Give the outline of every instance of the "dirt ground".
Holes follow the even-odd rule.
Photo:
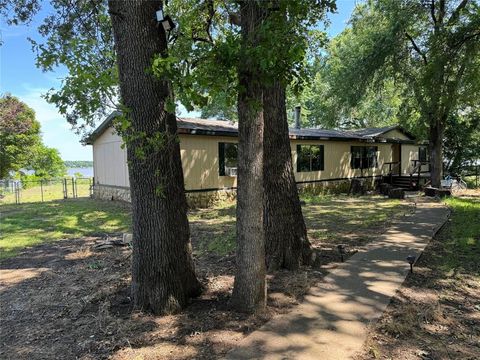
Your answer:
[[[352,253],[382,232],[392,219],[391,218],[342,234],[338,225],[338,234],[321,229],[311,235],[312,245],[320,254],[314,267],[302,269],[295,273],[280,271],[268,275],[268,307],[266,313],[258,316],[249,316],[231,311],[228,302],[232,291],[235,260],[232,251],[223,256],[207,251],[194,251],[197,273],[206,289],[198,299],[194,299],[185,311],[177,315],[158,317],[132,311],[129,289],[131,248],[127,247],[116,247],[100,250],[92,248],[102,237],[87,237],[34,246],[15,257],[0,262],[0,344],[0,359],[211,359],[219,357],[235,346],[238,341],[274,316],[288,311],[301,300],[307,289],[340,261],[336,248],[339,241],[349,244]],[[193,250],[200,248],[206,235],[198,218],[191,221]],[[341,207],[346,208],[349,201],[345,200]],[[315,218],[315,212],[310,212],[310,217]],[[110,234],[113,238],[122,234]]]
[[[443,360],[451,359],[480,360],[480,233],[474,235],[476,243],[465,253],[458,247],[450,245],[456,241],[452,234],[452,225],[449,221],[427,247],[416,264],[414,273],[409,275],[383,315],[377,323],[371,325],[367,341],[362,352],[355,360],[380,359],[427,360]],[[480,191],[463,191],[461,197],[480,200]],[[475,222],[480,223],[480,213],[476,212]]]

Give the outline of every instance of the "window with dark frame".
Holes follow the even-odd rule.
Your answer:
[[[297,145],[297,172],[301,172],[320,171],[324,170],[324,145]]]
[[[421,162],[427,162],[428,160],[428,156],[427,147],[421,146],[423,147],[419,147],[418,156],[418,160]]]
[[[219,142],[219,176],[237,176],[237,165],[238,147],[238,143],[225,143]]]
[[[377,158],[378,146],[351,146],[351,169],[363,169],[374,168],[378,167],[378,162]]]

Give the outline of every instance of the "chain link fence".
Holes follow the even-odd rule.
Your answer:
[[[93,189],[93,178],[78,178],[72,177],[70,178],[65,178],[45,180],[29,180],[25,181],[15,180],[0,180],[0,204],[15,204],[35,202],[40,202],[63,199],[91,197]]]

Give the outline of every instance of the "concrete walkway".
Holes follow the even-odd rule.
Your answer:
[[[368,245],[366,249],[356,254],[325,277],[323,281],[309,291],[303,302],[290,313],[274,319],[242,340],[237,348],[227,354],[227,359],[258,359],[339,360],[352,358],[354,354],[361,350],[367,335],[367,325],[381,316],[396,291],[402,284],[409,270],[406,257],[411,254],[419,256],[436,232],[447,221],[449,210],[438,203],[419,200],[414,215],[406,216],[396,223],[384,234]]]

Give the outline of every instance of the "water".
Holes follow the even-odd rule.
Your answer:
[[[82,177],[93,177],[93,167],[87,167],[85,168],[68,168],[67,171],[68,176],[74,176],[75,173],[81,173],[82,175]]]

